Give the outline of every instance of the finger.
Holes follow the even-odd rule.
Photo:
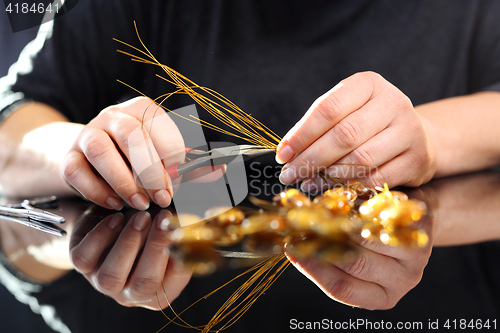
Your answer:
[[[161,207],[166,207],[170,204],[173,193],[173,187],[170,179],[163,169],[170,166],[184,162],[185,153],[183,137],[173,121],[161,107],[148,98],[139,97],[110,108],[108,113],[118,113],[131,116],[135,121],[128,121],[126,126],[118,131],[110,129],[115,140],[126,154],[141,182],[148,192],[149,196]],[[126,150],[131,146],[135,147],[132,152]]]
[[[377,167],[389,161],[409,149],[412,143],[412,139],[410,134],[406,133],[398,126],[392,126],[379,133],[369,140],[364,143],[348,154],[337,161],[338,165],[333,165],[327,169],[327,173],[332,177],[342,177],[344,174],[334,172],[337,170],[341,171],[344,166],[357,165],[371,167]],[[351,179],[348,173],[345,178]]]
[[[130,170],[124,161],[113,142],[107,133],[96,127],[87,128],[78,142],[78,147],[92,165],[117,194],[133,207],[137,209],[144,210],[149,207],[149,203],[148,194],[145,190],[138,187]]]
[[[367,183],[373,186],[383,187],[384,183],[388,183],[389,187],[393,187],[411,181],[411,174],[406,171],[417,164],[408,164],[408,159],[405,153],[409,151],[413,142],[412,135],[408,134],[398,126],[391,126],[360,146],[323,171],[331,178],[336,178],[352,180],[359,180]],[[301,188],[307,192],[315,191],[331,184],[325,184],[323,179],[317,175],[303,182]],[[400,163],[405,166],[399,170],[397,174],[387,173],[387,171],[382,172],[378,167],[396,159]],[[392,180],[385,178],[385,175],[391,175]],[[399,177],[394,180],[394,176]]]
[[[386,182],[381,173],[377,173],[377,167],[397,157],[410,148],[412,141],[410,135],[401,135],[401,129],[394,127],[389,127],[388,129],[380,133],[336,162],[323,172],[331,178],[335,178],[353,180],[359,180],[368,183],[373,186],[382,186]],[[320,176],[317,175],[302,183],[301,188],[307,192],[315,191],[331,183],[325,184]]]
[[[411,272],[397,260],[391,257],[374,252],[365,248],[361,248],[357,254],[350,260],[340,260],[331,263],[354,278],[365,281],[375,283],[387,289],[398,292],[403,293],[410,287],[414,287],[420,280],[421,275],[419,271],[415,272]]]
[[[168,251],[170,240],[168,236],[168,232],[165,228],[166,224],[164,220],[173,216],[169,211],[162,210],[155,218],[150,229],[143,251],[135,269],[131,276],[126,288],[129,294],[132,299],[141,300],[151,299],[160,288],[162,283],[169,258]]]
[[[188,283],[192,275],[192,272],[185,269],[182,264],[177,263],[172,257],[170,257],[162,284],[162,292],[160,296],[159,294],[160,306],[162,309],[168,307],[175,298],[177,298]],[[154,304],[154,309],[158,310],[158,305]]]
[[[153,199],[159,206],[165,207],[170,204],[173,191],[171,181],[167,174],[150,135],[146,127],[142,125],[140,121],[134,117],[121,111],[116,111],[113,107],[100,115],[100,119],[96,121],[113,140],[124,154],[129,162],[137,177],[136,186],[140,183],[146,198],[141,198],[137,203],[147,208],[149,204],[149,198]],[[183,158],[184,151],[180,158]]]
[[[289,258],[293,265],[320,288],[323,292],[333,299],[348,305],[370,309],[387,309],[391,308],[395,305],[397,300],[390,296],[388,291],[384,288],[376,283],[360,280],[348,274],[330,263],[319,260],[311,259],[300,261],[290,256]]]
[[[89,209],[85,211],[78,221],[74,226],[73,230],[71,231],[71,235],[69,245],[69,250],[73,249],[73,248],[79,244],[84,237],[102,221],[94,221],[96,220],[86,218],[90,212],[91,215],[97,209],[97,206],[94,206]],[[104,218],[109,219],[116,214],[110,214]]]
[[[94,270],[98,263],[101,259],[102,255],[106,250],[117,238],[123,226],[124,216],[120,213],[106,217],[103,220],[83,237],[80,242],[76,243],[77,239],[72,240],[73,245],[70,248],[70,258],[76,270],[83,274],[87,274]]]
[[[145,97],[137,97],[126,103],[121,104],[124,111],[139,120],[150,135],[156,151],[166,167],[184,162],[185,152],[185,147],[183,138],[178,128],[174,122],[164,109],[150,99]]]
[[[277,160],[281,163],[287,162],[297,156],[315,141],[348,115],[357,110],[367,103],[376,93],[377,86],[373,83],[375,79],[379,75],[372,73],[357,73],[342,81],[328,92],[316,100],[298,123],[288,132],[280,143],[277,149]]]
[[[132,268],[139,252],[143,245],[146,239],[151,221],[151,218],[148,212],[141,212],[134,215],[124,228],[104,261],[92,278],[92,281],[97,290],[107,295],[115,295],[122,290],[130,274]]]
[[[389,188],[395,187],[400,185],[409,186],[419,186],[431,179],[432,176],[430,168],[425,168],[426,163],[425,159],[428,155],[425,153],[421,153],[410,148],[391,160],[377,168],[370,176],[373,182],[379,183],[387,182]],[[409,172],[409,170],[422,170],[417,173],[413,172]]]
[[[121,210],[123,206],[122,198],[101,178],[96,175],[88,163],[84,155],[81,151],[71,150],[67,155],[63,163],[61,168],[64,179],[76,190],[84,197],[101,206],[110,209]]]
[[[422,248],[418,247],[402,246],[396,247],[385,244],[380,241],[376,239],[367,239],[362,237],[360,235],[353,237],[354,241],[361,246],[366,249],[397,260],[401,263],[405,265],[412,264],[419,264],[427,261],[430,254],[431,247],[430,244]]]
[[[144,128],[138,127],[130,133],[127,142],[127,146],[129,153],[128,158],[142,185],[148,193],[149,197],[155,201],[160,207],[166,207],[170,204],[173,193],[172,184],[170,178],[166,173],[164,165],[159,156],[149,135]]]
[[[341,121],[313,143],[309,147],[290,162],[285,165],[280,176],[280,181],[284,184],[290,184],[302,179],[310,177],[326,167],[331,165],[347,154],[351,152],[367,141],[372,141],[376,135],[385,129],[389,125],[392,120],[391,115],[387,112],[388,108],[384,105],[382,105],[372,102],[366,104],[363,108],[351,114]]]
[[[224,174],[226,170],[226,165],[216,165],[214,166],[210,166],[199,168],[188,173],[183,176],[183,181],[187,181],[199,183],[212,182],[221,178]]]

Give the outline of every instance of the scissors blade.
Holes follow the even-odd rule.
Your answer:
[[[21,224],[35,229],[44,232],[54,235],[59,236],[64,236],[67,234],[66,231],[56,226],[52,225],[45,224],[44,222],[40,222],[24,218],[18,218],[2,215],[0,215],[0,219],[2,219]]]
[[[276,151],[272,148],[268,148],[254,145],[237,145],[235,146],[230,146],[218,148],[215,148],[210,151],[211,157],[215,164],[226,164],[231,161],[238,156],[242,156],[244,161],[247,161]]]
[[[259,147],[261,146],[249,145],[236,145],[227,147],[215,148],[209,151],[208,151],[206,155],[195,159],[189,162],[176,166],[176,172],[181,175],[204,166],[211,166],[227,164],[234,160],[237,156],[242,156],[244,161],[245,161],[273,152],[274,149]]]
[[[18,208],[6,206],[0,206],[0,215],[2,216],[6,216],[20,218],[28,218],[29,216],[28,210],[23,208]]]
[[[57,197],[55,196],[48,196],[46,197],[37,197],[30,200],[24,200],[22,204],[20,204],[24,206],[27,205],[31,207],[42,208],[56,208],[58,204],[57,203]]]
[[[36,208],[30,208],[32,209],[28,209],[30,217],[38,221],[45,222],[61,224],[65,222],[65,218],[61,216],[52,213]]]
[[[223,257],[228,258],[232,258],[253,259],[261,259],[266,258],[272,256],[268,254],[257,254],[249,252],[237,251],[231,251],[217,250],[217,252]]]
[[[20,208],[6,207],[0,206],[0,215],[13,217],[30,219],[41,222],[59,223],[63,223],[66,221],[63,217],[35,208]]]

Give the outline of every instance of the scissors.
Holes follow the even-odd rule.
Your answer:
[[[61,216],[45,211],[39,207],[53,207],[57,206],[56,198],[54,195],[49,197],[44,197],[31,200],[25,200],[19,204],[7,204],[3,206],[0,206],[0,214],[1,218],[28,226],[44,232],[60,236],[66,235],[66,233],[63,229],[51,224],[61,224],[65,222],[65,218]]]
[[[274,152],[275,150],[271,148],[267,148],[255,145],[233,145],[235,146],[230,146],[212,149],[208,151],[197,150],[190,148],[185,148],[186,158],[190,160],[185,163],[171,166],[166,168],[166,171],[171,179],[175,179],[186,173],[204,166],[212,166],[226,164],[234,160],[237,156],[242,156],[245,162],[258,157]]]

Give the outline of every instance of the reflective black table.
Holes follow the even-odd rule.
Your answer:
[[[500,229],[500,172],[491,171],[437,180],[417,189],[405,189],[409,195],[424,201],[429,206],[428,223],[432,224],[434,248],[420,283],[404,296],[393,309],[371,311],[345,306],[330,299],[315,285],[293,267],[289,267],[272,286],[227,332],[278,332],[312,328],[319,330],[347,329],[365,331],[388,329],[410,329],[424,331],[437,327],[439,331],[498,330],[500,323]],[[19,288],[17,296],[25,303],[38,304],[35,309],[44,313],[53,326],[64,332],[155,332],[168,322],[161,313],[144,309],[122,307],[113,300],[95,291],[81,275],[74,271],[63,272],[53,282],[44,284],[34,283],[15,270],[4,258],[3,275],[2,282],[12,289]],[[173,304],[174,310],[181,311],[202,296],[215,289],[241,272],[243,269],[218,271],[208,276],[193,278],[180,296]],[[112,212],[78,199],[60,201],[60,207],[54,211],[66,217],[69,234],[74,225],[87,224],[89,230]],[[197,325],[205,324],[235,289],[237,285],[227,290],[223,289],[181,315],[189,323]],[[1,332],[23,332],[26,326],[8,311],[16,308],[11,297],[0,312]],[[163,332],[178,331],[188,332],[194,330],[170,325]],[[6,222],[0,219],[0,230],[5,238]],[[125,218],[130,218],[135,212],[129,209],[124,209]],[[153,206],[150,210],[152,218],[161,211]],[[15,231],[25,228],[26,233],[34,232],[20,225]],[[34,328],[35,332],[45,332],[47,328]],[[43,325],[40,320],[36,325]]]

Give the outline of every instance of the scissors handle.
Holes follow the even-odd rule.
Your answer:
[[[165,169],[171,180],[175,179],[180,177],[178,166],[181,164],[175,164]],[[185,154],[187,154],[195,150],[192,148],[185,147]]]
[[[175,179],[180,177],[180,175],[178,171],[178,168],[179,164],[178,164],[168,167],[165,169],[171,180]]]
[[[165,169],[171,180],[178,179],[181,175],[199,168],[205,166],[210,166],[211,164],[210,158],[205,158],[203,159],[196,160],[186,163],[182,164],[178,164],[165,168]]]
[[[252,145],[236,145],[231,146],[215,148],[209,151],[203,151],[186,148],[186,156],[188,156],[192,159],[188,162],[167,167],[166,171],[172,180],[178,178],[183,174],[192,171],[201,167],[208,166],[224,165],[229,163],[239,156],[243,156],[243,161],[248,161],[255,158],[274,152],[275,148],[269,148]]]

